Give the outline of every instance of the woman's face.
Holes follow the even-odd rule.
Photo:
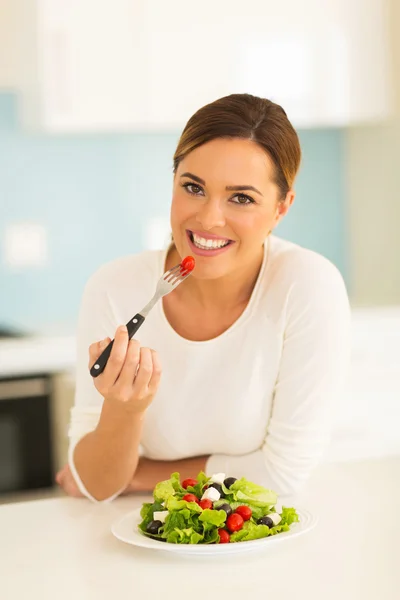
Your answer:
[[[171,212],[171,224],[175,245],[180,256],[193,255],[196,260],[195,278],[212,279],[222,277],[242,267],[251,266],[260,259],[262,246],[266,237],[287,211],[294,198],[294,192],[289,192],[284,202],[279,200],[279,190],[273,179],[273,163],[264,150],[253,141],[239,139],[216,139],[201,146],[190,153],[181,161],[174,178]]]

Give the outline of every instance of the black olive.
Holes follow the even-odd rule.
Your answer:
[[[220,497],[223,498],[225,497],[225,495],[222,488],[221,484],[217,483],[213,483],[208,487],[212,487],[214,488],[220,493]]]
[[[232,484],[237,481],[237,479],[233,477],[229,477],[224,480],[224,483],[225,487],[229,489]]]
[[[162,523],[160,520],[153,520],[147,525],[146,529],[147,533],[153,534],[154,535],[158,534],[160,527],[161,529]]]
[[[226,512],[227,516],[229,516],[233,513],[232,508],[228,503],[225,503],[218,506],[214,506],[214,509],[217,510],[223,510]]]
[[[270,529],[271,528],[274,526],[274,522],[272,520],[269,516],[263,516],[257,520],[257,524],[267,525]]]

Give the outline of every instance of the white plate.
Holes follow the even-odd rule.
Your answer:
[[[290,531],[274,535],[266,538],[244,542],[240,542],[228,544],[172,544],[165,542],[160,542],[144,535],[137,527],[141,521],[140,508],[126,515],[112,526],[112,533],[118,539],[126,543],[150,549],[173,552],[188,555],[224,555],[244,552],[265,550],[274,547],[277,543],[288,541],[293,538],[309,531],[317,524],[318,519],[305,509],[296,509],[299,516],[300,522],[292,524]]]

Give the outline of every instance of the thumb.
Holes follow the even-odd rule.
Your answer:
[[[111,341],[112,340],[108,337],[106,338],[93,344],[89,347],[89,355],[90,359],[89,361],[91,367],[97,360],[102,353]]]

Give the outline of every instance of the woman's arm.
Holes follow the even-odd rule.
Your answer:
[[[213,472],[223,472],[230,476],[240,477],[245,476],[258,483],[275,490],[281,495],[293,495],[299,491],[320,459],[329,442],[332,427],[349,363],[350,351],[350,309],[346,289],[342,278],[336,267],[317,254],[312,263],[290,265],[291,272],[285,274],[285,267],[279,272],[278,287],[283,278],[293,279],[287,299],[286,325],[280,365],[273,396],[272,411],[264,443],[260,449],[244,456],[212,455],[207,464],[207,470]]]

